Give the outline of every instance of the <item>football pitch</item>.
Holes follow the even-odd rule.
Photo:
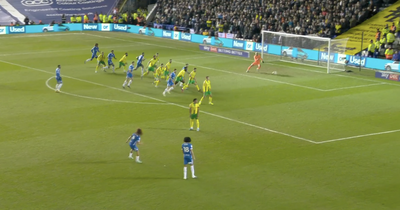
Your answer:
[[[399,178],[400,116],[399,103],[400,83],[373,78],[373,71],[326,74],[326,69],[271,60],[267,57],[259,73],[253,68],[249,74],[244,72],[253,60],[201,51],[196,44],[124,33],[100,32],[75,32],[0,36],[0,209],[277,209],[399,209],[400,182]],[[140,79],[140,70],[134,71],[134,80],[130,88],[123,89],[122,84],[126,75],[122,70],[95,73],[96,60],[83,64],[91,55],[90,50],[96,42],[106,55],[113,49],[118,60],[128,51],[128,64],[144,51],[147,64],[152,55],[159,52],[161,64],[173,60],[171,67],[180,71],[185,64],[189,63],[189,73],[195,66],[200,87],[206,76],[210,76],[214,105],[209,105],[206,97],[200,107],[200,131],[189,131],[189,105],[195,97],[200,99],[202,95],[192,84],[183,94],[178,86],[166,96],[161,95],[167,84],[163,79],[158,88],[154,87],[152,74]],[[196,157],[195,164],[197,179],[183,180],[183,161],[181,145],[185,136],[191,137]],[[124,142],[139,126],[144,132],[140,149],[142,165],[128,158],[130,147]],[[59,63],[62,67],[63,86],[60,93],[55,93],[55,69]]]

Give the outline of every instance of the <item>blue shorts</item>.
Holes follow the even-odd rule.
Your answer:
[[[97,58],[97,55],[96,54],[92,54],[91,60],[94,60],[92,59]]]
[[[130,148],[135,151],[138,151],[139,150],[137,146],[133,144],[134,145],[130,145]]]
[[[136,68],[141,67],[145,67],[141,64],[143,63],[138,63]]]
[[[133,76],[133,74],[131,73],[127,73],[127,77],[126,75],[127,78],[132,78]]]
[[[62,83],[62,78],[60,77],[56,77],[56,80],[58,84]]]
[[[168,86],[173,86],[174,84],[172,80],[168,80],[167,85]]]
[[[113,60],[108,60],[108,66],[112,66],[110,65],[114,66],[113,62],[111,61]]]
[[[184,159],[184,165],[191,164],[193,164],[193,161],[191,156],[185,156]]]

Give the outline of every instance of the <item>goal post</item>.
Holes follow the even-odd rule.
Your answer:
[[[345,63],[346,57],[345,52],[347,43],[347,39],[332,39],[310,35],[308,36],[284,33],[285,32],[275,32],[262,30],[262,42],[263,50],[261,50],[261,55],[264,60],[273,61],[278,61],[295,63],[312,66],[326,68],[326,72],[330,73],[333,71],[345,71]],[[265,58],[265,54],[269,55]]]

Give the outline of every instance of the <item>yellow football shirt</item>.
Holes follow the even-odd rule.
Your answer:
[[[156,64],[157,60],[153,58],[149,61],[149,66],[152,67]]]
[[[192,71],[189,75],[189,77],[190,79],[194,79],[196,75],[196,72]]]
[[[178,77],[184,77],[184,76],[186,72],[184,69],[182,69],[177,76]]]
[[[168,71],[170,68],[171,63],[169,61],[165,66]]]
[[[192,103],[189,105],[189,107],[191,110],[191,114],[198,114],[199,109],[199,105],[197,102],[196,104]]]
[[[105,56],[101,54],[100,54],[97,59],[99,61],[104,61],[105,60]]]
[[[156,71],[156,75],[161,75],[163,71],[163,67],[159,66],[161,67],[158,67]]]
[[[126,58],[127,58],[125,54],[119,61],[120,62],[126,63]]]
[[[210,91],[211,89],[211,84],[210,80],[207,81],[206,79],[203,83],[203,91],[205,92],[206,91]]]

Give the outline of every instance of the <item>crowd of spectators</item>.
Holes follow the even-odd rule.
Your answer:
[[[115,23],[126,24],[139,25],[144,26],[146,23],[146,18],[149,12],[145,9],[139,8],[134,12],[130,13],[126,12],[119,12],[117,8],[114,8],[112,14],[96,13],[92,15],[84,14],[86,15],[74,15],[67,17],[64,13],[61,17],[61,23]],[[26,25],[44,24],[41,20],[37,23],[25,16],[24,23]],[[23,24],[18,21],[14,22],[11,22],[10,26],[18,26]],[[50,24],[51,26],[57,22],[53,20]]]
[[[195,33],[200,34],[213,35],[217,32],[231,33],[235,34],[237,38],[251,39],[254,41],[260,41],[260,31],[264,30],[277,31],[302,35],[314,35],[332,38],[344,32],[362,22],[377,13],[382,2],[381,0],[270,0],[234,0],[230,1],[218,0],[158,0],[158,6],[155,18],[155,23],[173,25],[184,27],[193,28]]]

